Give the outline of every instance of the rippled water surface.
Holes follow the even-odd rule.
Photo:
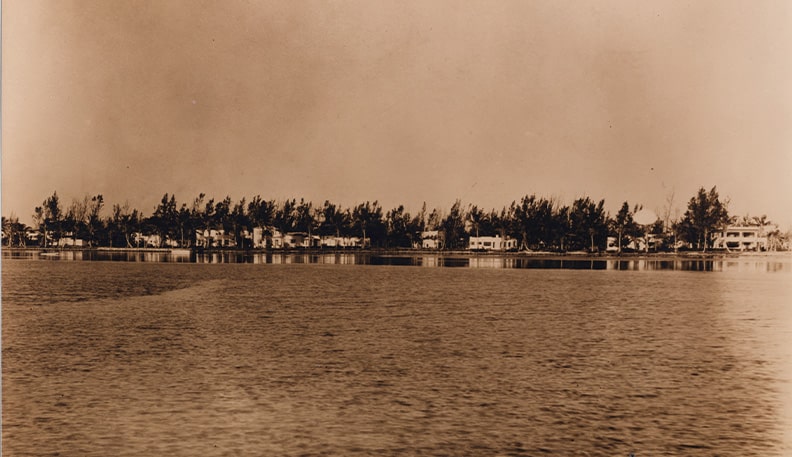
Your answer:
[[[647,268],[577,269],[427,268],[389,265],[136,263],[126,262],[2,260],[3,399],[3,455],[66,456],[147,455],[513,455],[650,456],[665,455],[792,456],[792,356],[792,275],[789,268],[740,267],[698,271]]]

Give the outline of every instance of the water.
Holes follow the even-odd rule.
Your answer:
[[[792,455],[792,374],[792,277],[788,263],[767,267],[769,261],[753,260],[710,265],[709,271],[645,267],[631,269],[531,268],[430,268],[390,265],[186,263],[3,260],[3,455],[208,455],[532,455],[647,456],[668,455],[773,456]]]
[[[695,271],[765,271],[769,272],[788,271],[792,268],[792,255],[763,255],[709,259],[671,256],[610,258],[577,256],[573,255],[549,257],[539,256],[485,254],[469,255],[458,255],[427,252],[413,255],[394,255],[352,251],[308,252],[251,252],[223,251],[200,254],[185,252],[170,252],[166,249],[158,250],[68,250],[45,252],[38,250],[25,250],[3,251],[3,259],[30,259],[54,261],[108,261],[174,263],[233,263],[278,264],[371,265],[384,265],[444,267],[497,268],[620,270],[672,270]]]

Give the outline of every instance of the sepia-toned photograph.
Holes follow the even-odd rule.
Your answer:
[[[471,0],[117,0],[2,0],[1,172],[2,456],[20,456],[603,456],[792,456],[792,2],[781,0]]]

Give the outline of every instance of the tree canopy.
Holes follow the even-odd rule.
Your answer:
[[[202,193],[189,202],[179,203],[174,194],[165,193],[149,216],[127,204],[112,204],[109,216],[103,217],[105,202],[101,194],[75,199],[65,210],[56,191],[33,210],[33,227],[20,225],[17,218],[3,218],[3,236],[6,244],[23,245],[30,240],[21,234],[38,233],[30,242],[45,247],[55,244],[65,235],[72,239],[81,238],[90,246],[134,247],[139,243],[140,235],[158,235],[159,243],[188,247],[195,246],[198,232],[221,231],[233,238],[238,248],[251,248],[250,235],[254,228],[261,228],[264,234],[302,232],[311,235],[360,237],[376,248],[408,248],[420,245],[424,231],[437,231],[445,249],[465,249],[471,236],[497,236],[515,239],[520,249],[559,251],[580,250],[595,252],[605,249],[609,235],[617,238],[620,251],[624,245],[623,239],[642,237],[648,231],[660,235],[670,233],[697,249],[710,249],[716,234],[729,223],[728,202],[721,199],[716,187],[706,190],[702,187],[689,201],[683,217],[677,221],[659,220],[648,229],[637,225],[633,217],[643,206],[624,202],[613,217],[605,211],[605,202],[585,196],[575,199],[571,205],[563,205],[558,200],[530,194],[499,208],[486,209],[474,204],[463,205],[461,200],[454,201],[446,212],[440,207],[428,210],[425,203],[418,213],[412,215],[402,204],[386,210],[376,201],[365,201],[347,208],[327,200],[320,204],[294,198],[278,201],[257,195],[250,199],[233,200],[228,196],[218,201]],[[762,226],[769,224],[767,216],[757,217],[743,216],[741,221]]]

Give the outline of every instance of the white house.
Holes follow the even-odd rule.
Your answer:
[[[288,232],[284,234],[277,230],[273,230],[270,244],[272,248],[277,249],[306,248],[315,248],[320,246],[321,237],[314,235],[309,236],[306,232]]]
[[[195,234],[196,236],[196,246],[205,248],[224,247],[236,247],[236,240],[233,234],[227,234],[224,230],[206,229],[204,230],[197,230]]]
[[[357,248],[368,247],[370,243],[369,239],[362,240],[360,237],[338,236],[329,236],[309,235],[305,232],[289,232],[283,233],[272,227],[255,227],[252,233],[252,244],[253,248],[289,249],[300,248],[306,249],[313,248]]]
[[[757,226],[729,226],[717,236],[713,244],[714,248],[744,251],[750,250],[755,251],[766,250],[768,246],[768,240],[763,227]]]
[[[71,233],[65,233],[64,236],[59,239],[58,243],[58,247],[83,247],[85,244],[84,240],[80,238],[74,238]]]
[[[421,233],[422,242],[421,247],[424,249],[442,249],[443,245],[443,237],[441,233],[435,229],[431,231],[425,231]]]
[[[160,235],[156,234],[152,234],[146,235],[141,232],[136,232],[132,234],[132,240],[133,244],[137,247],[160,247],[162,243],[162,239]]]
[[[265,227],[254,227],[252,234],[252,247],[257,249],[258,248],[264,248],[268,247],[268,242],[271,243],[271,237],[268,236],[266,230],[265,232]]]
[[[509,237],[501,238],[499,234],[495,236],[471,236],[469,240],[468,249],[473,250],[499,250],[503,251],[517,248],[517,240]]]
[[[649,250],[657,250],[658,246],[662,243],[662,237],[655,234],[649,234],[645,237],[637,237],[623,236],[621,245],[622,249],[641,252],[647,250],[647,240]],[[606,252],[611,253],[619,252],[618,241],[617,237],[609,236],[606,243]]]
[[[321,247],[332,248],[360,248],[367,247],[370,245],[370,241],[367,237],[363,242],[360,237],[351,237],[345,236],[341,237],[331,236],[322,236],[320,243]]]

